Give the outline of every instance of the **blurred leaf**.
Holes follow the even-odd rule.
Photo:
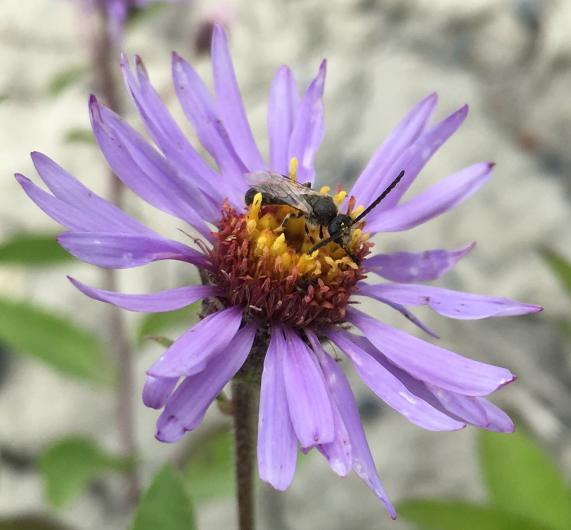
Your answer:
[[[233,454],[232,436],[228,429],[224,428],[210,433],[198,443],[192,447],[192,451],[189,455],[183,472],[185,477],[188,490],[195,501],[231,495],[234,491]]]
[[[0,519],[0,530],[69,530],[68,526],[56,521],[51,520],[47,515],[25,515],[12,517],[4,519]]]
[[[505,512],[497,508],[482,506],[460,501],[412,500],[397,505],[398,515],[415,523],[424,530],[549,530],[549,526],[545,526],[535,521],[529,521],[519,516]]]
[[[67,143],[78,143],[95,144],[95,140],[93,134],[91,130],[86,128],[72,128],[67,130],[64,136],[64,141]]]
[[[96,382],[110,384],[113,379],[112,366],[104,354],[100,343],[94,335],[63,318],[45,310],[27,303],[0,298],[0,341],[4,342],[10,351],[27,355],[45,362],[64,374],[76,376]]]
[[[153,313],[145,315],[141,320],[139,327],[136,333],[136,341],[140,344],[147,338],[151,338],[162,337],[165,331],[183,327],[188,328],[192,326],[198,320],[198,316],[201,306],[199,301],[189,306],[175,311],[160,313]]]
[[[57,243],[55,234],[17,234],[7,241],[0,245],[0,264],[14,264],[28,266],[41,266],[55,264],[71,260],[71,256],[61,247]]]
[[[2,103],[8,100],[9,98],[10,97],[6,94],[0,94],[0,103]]]
[[[101,449],[97,443],[89,439],[77,437],[71,437],[57,442],[46,449],[40,457],[40,470],[44,483],[47,499],[51,505],[60,508],[67,504],[79,496],[82,492],[95,478],[110,470],[123,470],[128,464],[125,459],[108,454]]]
[[[154,3],[140,8],[131,9],[127,22],[127,26],[135,25],[144,20],[150,18],[154,16],[167,6],[164,4],[158,3]]]
[[[559,470],[547,453],[529,437],[520,432],[509,435],[480,431],[480,444],[481,464],[491,503],[506,510],[526,516],[551,527],[566,530],[571,529],[571,494]]]
[[[191,502],[180,475],[167,465],[156,474],[148,490],[144,493],[137,509],[131,530],[192,530],[196,529],[194,513]]]
[[[565,259],[562,255],[551,249],[542,249],[541,254],[553,273],[558,279],[562,286],[567,292],[570,297],[571,295],[571,263]]]
[[[51,96],[57,96],[69,87],[82,79],[86,75],[89,70],[87,66],[83,65],[74,65],[62,70],[55,75],[51,80],[48,87],[48,94]]]
[[[147,336],[146,338],[153,341],[166,348],[169,348],[174,342],[173,340],[168,338],[169,337],[161,336]]]

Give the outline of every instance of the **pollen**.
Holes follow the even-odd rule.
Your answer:
[[[308,255],[309,250],[323,238],[328,238],[327,227],[311,226],[293,207],[278,205],[262,205],[262,196],[259,192],[242,214],[225,203],[223,207],[211,257],[216,269],[210,280],[221,287],[229,304],[242,306],[247,317],[285,323],[291,326],[301,328],[310,325],[326,325],[344,320],[349,299],[356,289],[356,284],[365,277],[362,267],[356,263],[339,244],[331,242]],[[348,250],[360,262],[368,254],[372,245],[359,227],[352,230]],[[292,159],[290,166],[290,178],[297,173],[297,159]],[[337,192],[340,205],[346,197],[346,192]]]

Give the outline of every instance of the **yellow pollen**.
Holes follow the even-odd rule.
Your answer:
[[[320,193],[324,195],[329,193],[331,188],[330,187],[326,185],[327,186],[322,186],[320,190]]]
[[[359,205],[351,214],[351,216],[353,219],[355,218],[363,212],[365,208],[363,205]]]
[[[347,195],[347,192],[343,190],[342,190],[334,196],[334,201],[337,206],[341,205],[342,201],[343,202]]]
[[[294,181],[297,181],[298,161],[296,157],[292,157],[290,160],[289,167],[289,178]]]

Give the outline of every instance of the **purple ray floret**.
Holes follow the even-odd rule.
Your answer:
[[[278,490],[287,490],[294,477],[298,451],[318,450],[335,473],[343,477],[353,470],[395,518],[396,514],[379,478],[349,383],[338,361],[321,344],[327,340],[341,350],[364,383],[383,401],[414,424],[432,431],[454,431],[469,425],[499,432],[513,432],[513,421],[487,397],[516,378],[508,369],[473,360],[393,328],[351,305],[363,296],[394,309],[434,339],[439,337],[413,314],[414,307],[426,306],[444,317],[466,320],[523,315],[540,311],[541,307],[504,298],[473,294],[422,284],[442,277],[473,249],[474,242],[462,248],[370,253],[373,245],[364,234],[409,230],[463,203],[491,177],[493,163],[483,161],[463,168],[409,199],[401,200],[425,165],[468,116],[467,105],[434,124],[430,122],[437,106],[437,94],[430,94],[415,105],[375,153],[362,172],[339,211],[356,217],[355,205],[368,206],[405,170],[386,198],[364,218],[360,233],[350,226],[350,243],[336,239],[312,251],[311,223],[305,224],[310,236],[290,230],[283,219],[304,209],[304,203],[271,204],[260,192],[246,205],[245,196],[251,185],[246,174],[263,171],[295,176],[300,183],[314,184],[316,154],[325,134],[323,98],[327,65],[324,60],[305,90],[300,90],[291,69],[281,65],[270,86],[267,119],[269,154],[261,153],[249,123],[223,28],[215,27],[212,40],[213,94],[192,66],[176,53],[172,55],[172,80],[182,111],[195,132],[201,147],[190,141],[158,95],[140,58],[120,58],[125,84],[152,142],[92,96],[88,105],[94,136],[108,164],[122,183],[150,205],[174,217],[173,228],[181,228],[181,240],[166,238],[91,191],[44,154],[32,153],[33,162],[47,190],[20,174],[15,177],[29,198],[66,230],[57,239],[70,254],[95,266],[118,269],[136,267],[160,260],[175,260],[201,270],[205,285],[175,285],[161,292],[128,294],[95,288],[70,277],[73,286],[90,298],[135,312],[169,312],[203,300],[203,318],[174,341],[148,369],[143,392],[144,405],[161,411],[155,435],[162,442],[174,443],[201,424],[208,408],[229,381],[255,360],[261,382],[257,450],[260,477]],[[382,277],[379,284],[369,272]]]

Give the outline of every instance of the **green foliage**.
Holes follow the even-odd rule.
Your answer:
[[[88,71],[88,67],[84,65],[75,65],[64,69],[57,73],[51,80],[48,87],[48,94],[51,96],[56,96],[60,94],[68,88],[83,79],[86,75]]]
[[[58,264],[63,262],[70,261],[71,257],[65,250],[58,245],[55,234],[17,234],[0,245],[0,264],[31,266],[42,266]]]
[[[554,529],[569,530],[571,526],[571,494],[558,468],[546,452],[532,439],[520,432],[507,436],[495,433],[482,432],[480,438],[481,463],[484,477],[492,504],[539,521]]]
[[[83,491],[94,479],[111,470],[123,470],[129,464],[125,459],[108,454],[101,449],[97,443],[89,439],[78,437],[71,437],[59,441],[45,449],[40,458],[40,470],[44,483],[47,500],[55,507],[60,508],[69,503],[80,495]]]
[[[481,506],[465,502],[458,501],[416,500],[402,503],[398,507],[399,515],[415,523],[424,530],[549,530],[549,528],[538,523],[505,512],[493,507]]]
[[[24,515],[22,516],[12,517],[4,519],[0,519],[0,530],[69,530],[69,527],[56,521],[51,520],[47,516],[37,515]]]
[[[76,143],[91,144],[95,144],[95,140],[93,134],[91,130],[86,128],[71,128],[66,131],[63,139],[65,143]]]
[[[234,491],[233,456],[233,446],[231,433],[225,428],[210,433],[192,448],[184,469],[184,474],[189,492],[194,500],[204,500],[231,495]]]
[[[571,295],[571,264],[561,255],[555,251],[550,249],[542,249],[541,254],[547,264],[553,273],[558,279],[562,286],[567,292],[570,297]]]
[[[196,527],[194,514],[191,502],[180,475],[168,466],[166,466],[156,474],[149,488],[143,496],[137,509],[131,530],[194,530]]]
[[[424,530],[569,530],[571,526],[571,493],[556,465],[540,446],[522,432],[509,435],[480,431],[479,435],[480,461],[490,502],[486,505],[476,504],[464,501],[444,499],[415,499],[401,503],[397,508],[399,515],[415,523]]]
[[[179,328],[189,328],[198,320],[198,316],[201,306],[201,302],[197,302],[189,306],[175,311],[160,313],[153,313],[145,315],[141,320],[139,327],[136,333],[136,341],[140,344],[147,338],[162,338],[163,333]]]
[[[75,325],[66,319],[45,310],[24,302],[0,298],[0,340],[13,352],[27,355],[33,358],[43,361],[64,374],[74,376],[98,383],[109,384],[114,379],[112,366],[106,357],[99,341],[93,334]]]

